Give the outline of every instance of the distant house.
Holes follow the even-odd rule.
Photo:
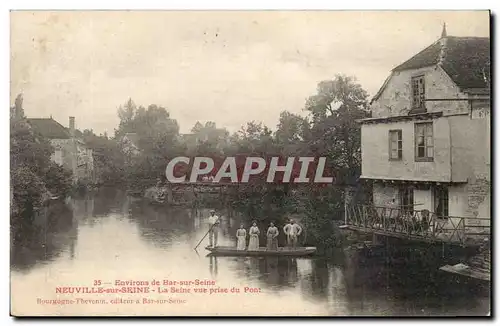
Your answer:
[[[94,181],[94,170],[93,151],[88,147],[82,139],[76,136],[75,123],[74,117],[69,117],[69,129],[63,126],[52,118],[29,118],[28,122],[35,132],[48,139],[55,150],[50,159],[60,165],[65,167],[73,172],[73,178],[75,182],[84,179]]]
[[[477,37],[449,37],[444,30],[441,38],[411,58],[394,68],[387,79],[371,102],[372,117],[361,120],[362,144],[362,178],[373,184],[373,203],[380,207],[400,207],[402,211],[427,210],[439,218],[458,217],[475,217],[490,218],[491,175],[490,168],[490,39]],[[477,222],[472,219],[469,224]]]
[[[193,151],[197,149],[199,145],[206,142],[210,142],[215,143],[215,148],[219,150],[223,150],[227,146],[229,142],[228,134],[225,129],[216,129],[214,133],[213,129],[208,132],[204,131],[198,133],[194,133],[180,134],[179,139],[180,142],[186,145],[188,151]]]
[[[189,152],[195,151],[198,145],[199,141],[199,140],[197,135],[192,133],[189,133],[185,134],[180,134],[179,137],[179,141],[184,144],[185,144],[188,151]]]
[[[126,133],[121,139],[120,141],[121,147],[123,153],[128,155],[135,156],[139,154],[140,152],[138,135],[135,133]]]

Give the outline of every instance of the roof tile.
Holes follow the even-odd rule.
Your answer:
[[[398,71],[422,68],[439,64],[456,84],[461,88],[486,88],[489,86],[484,77],[486,73],[489,77],[490,69],[490,39],[483,37],[446,37],[434,43],[400,65],[394,68],[393,71]]]
[[[39,133],[43,136],[49,139],[69,139],[70,137],[68,130],[59,123],[51,118],[28,118],[28,123],[32,126],[35,131]]]

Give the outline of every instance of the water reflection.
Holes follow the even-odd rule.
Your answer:
[[[53,261],[67,251],[70,258],[74,258],[74,250],[78,235],[77,230],[77,222],[72,210],[68,206],[61,202],[55,202],[30,217],[25,216],[13,217],[12,226],[13,231],[11,249],[11,265],[14,270],[26,271],[38,265]]]
[[[195,229],[195,219],[191,217],[197,214],[190,209],[176,208],[170,208],[162,206],[153,206],[142,203],[131,207],[130,218],[138,224],[142,237],[148,242],[160,247],[166,248],[174,244],[181,244],[186,242]]]
[[[225,259],[233,261],[229,268],[241,278],[254,279],[258,280],[263,287],[268,287],[277,290],[285,290],[296,287],[300,279],[299,274],[298,262],[300,261],[307,264],[310,260],[308,259],[300,259],[284,257],[276,257],[237,257],[233,258],[227,257],[222,257],[219,259]]]
[[[215,256],[210,255],[209,258],[209,265],[210,275],[215,279],[217,279],[218,273],[218,258]]]
[[[261,287],[265,292],[258,301],[264,306],[267,302],[284,302],[281,296],[285,296],[287,301],[305,309],[318,309],[320,314],[339,315],[455,315],[482,314],[488,311],[488,294],[471,292],[469,287],[458,285],[451,277],[430,272],[421,266],[405,265],[391,265],[383,259],[367,260],[361,253],[339,250],[331,259],[272,257],[223,257],[205,256],[206,252],[203,248],[207,243],[207,239],[201,244],[198,255],[193,249],[207,231],[207,220],[209,208],[189,208],[153,206],[114,190],[102,189],[94,196],[71,199],[65,202],[55,202],[35,216],[26,217],[14,228],[11,250],[11,263],[14,276],[19,284],[32,282],[45,283],[48,275],[55,272],[59,267],[51,271],[49,267],[58,262],[64,265],[64,271],[78,279],[82,277],[85,269],[94,266],[95,270],[110,277],[141,277],[147,273],[152,277],[211,278],[220,282]],[[233,212],[223,210],[217,213],[223,217],[219,241],[221,245],[235,245],[234,234],[242,218]],[[228,298],[221,306],[233,303]],[[274,308],[269,306],[271,315]]]

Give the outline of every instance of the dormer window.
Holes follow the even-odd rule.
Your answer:
[[[415,111],[425,112],[426,111],[425,106],[425,83],[424,76],[415,76],[417,77],[412,77],[411,81],[412,95],[412,110]]]

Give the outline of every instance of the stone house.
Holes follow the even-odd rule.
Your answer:
[[[371,102],[372,117],[361,120],[362,180],[371,183],[373,187],[373,204],[378,207],[394,207],[409,211],[418,210],[427,210],[437,218],[444,219],[451,217],[475,217],[490,218],[491,177],[490,154],[490,39],[477,37],[450,37],[444,28],[441,38],[392,70],[389,76]],[[470,220],[469,224],[489,222],[484,220]]]
[[[65,167],[73,173],[73,181],[86,180],[92,182],[95,180],[94,162],[93,157],[93,152],[77,134],[77,130],[75,130],[75,117],[69,117],[69,128],[65,127],[50,117],[51,118],[29,118],[28,122],[35,132],[48,139],[54,148],[54,152],[50,158],[54,162]]]

